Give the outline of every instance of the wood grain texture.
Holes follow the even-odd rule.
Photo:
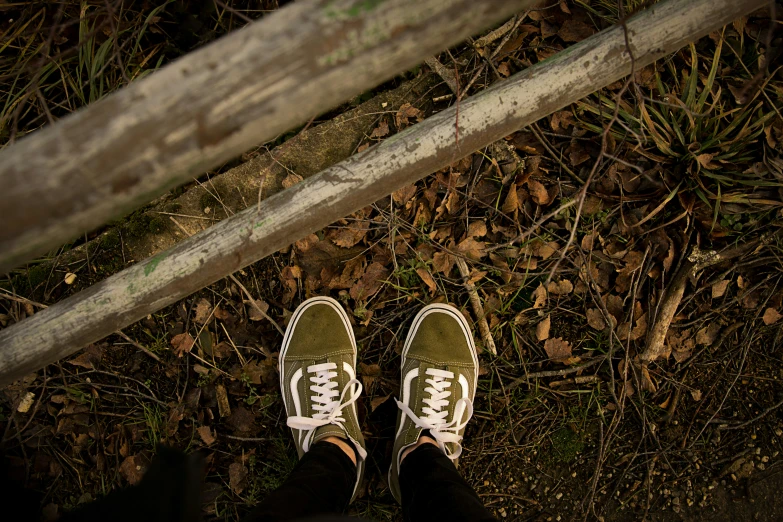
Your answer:
[[[440,113],[216,225],[199,234],[33,316],[0,332],[0,386],[69,354],[197,290],[236,271],[426,175],[629,74],[632,64],[625,47],[623,27],[612,27],[459,104],[459,146],[455,140],[455,109]],[[765,5],[766,0],[671,0],[655,5],[627,22],[629,37],[637,68],[646,65],[740,16]]]
[[[153,74],[19,141],[0,152],[0,206],[3,210],[3,225],[0,229],[0,274],[145,204],[161,194],[341,103],[422,62],[426,58],[533,4],[533,0],[306,0],[292,4],[181,58]]]

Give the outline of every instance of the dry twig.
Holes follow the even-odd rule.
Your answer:
[[[456,257],[456,263],[461,275],[464,280],[464,285],[469,295],[470,300],[478,325],[484,347],[493,355],[497,355],[497,349],[484,313],[480,298],[474,284],[469,281],[470,272],[465,261],[462,257]]]

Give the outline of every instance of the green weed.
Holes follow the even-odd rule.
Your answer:
[[[730,63],[737,68],[741,63],[731,61],[724,51],[724,46],[740,44],[736,41],[727,43],[719,40],[709,58],[701,57],[694,43],[684,57],[691,67],[678,72],[674,60],[666,60],[663,72],[655,71],[653,88],[632,101],[599,94],[588,101],[578,103],[582,127],[600,135],[617,108],[618,117],[609,130],[613,138],[619,142],[631,138],[637,142],[634,152],[666,168],[670,185],[668,199],[691,201],[686,194],[692,194],[714,213],[714,223],[719,222],[724,204],[744,205],[747,211],[763,211],[780,204],[764,196],[764,189],[783,187],[783,183],[770,172],[751,168],[760,159],[754,154],[759,148],[756,142],[763,137],[765,127],[778,112],[764,100],[763,88],[746,104],[738,104],[725,84],[730,78],[723,78],[721,72]],[[728,222],[730,230],[738,230],[737,222]],[[598,117],[598,124],[588,117]]]

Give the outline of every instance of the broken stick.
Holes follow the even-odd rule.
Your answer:
[[[464,286],[468,292],[472,308],[478,324],[481,337],[484,348],[494,355],[497,355],[497,350],[488,325],[483,309],[480,298],[474,284],[469,279],[470,272],[464,259],[460,257],[456,257],[456,263],[461,275],[464,280]]]

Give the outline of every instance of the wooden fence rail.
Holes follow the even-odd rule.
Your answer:
[[[415,65],[438,52],[493,24],[533,5],[538,0],[303,0],[292,4],[166,66],[159,71],[23,139],[0,152],[0,207],[4,221],[0,229],[0,275],[154,199],[159,195],[288,130]]]
[[[0,386],[56,360],[202,288],[436,170],[631,73],[631,57],[626,50],[624,27],[614,26],[459,104],[459,144],[455,139],[456,109],[449,109],[254,206],[169,249],[0,332]],[[721,26],[766,4],[766,0],[668,0],[650,8],[627,21],[628,38],[636,67],[642,67]]]

